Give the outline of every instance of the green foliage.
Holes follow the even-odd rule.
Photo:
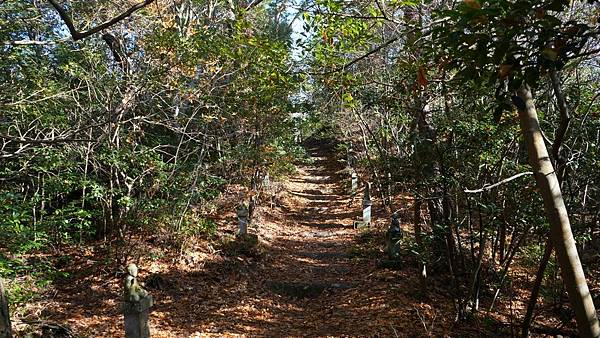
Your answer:
[[[254,172],[269,173],[275,178],[293,172],[293,162],[306,156],[294,140],[295,123],[291,115],[301,106],[292,99],[305,76],[293,72],[290,17],[277,2],[267,2],[247,12],[236,7],[233,19],[224,19],[230,10],[225,2],[215,5],[212,19],[197,15],[184,18],[169,8],[155,17],[154,8],[148,7],[128,19],[126,26],[118,24],[102,32],[112,34],[122,51],[114,50],[98,35],[76,42],[70,40],[62,22],[52,7],[10,0],[0,4],[0,91],[0,134],[3,140],[0,164],[0,253],[14,258],[3,260],[1,273],[19,278],[12,287],[18,299],[26,300],[32,295],[21,293],[31,285],[20,277],[27,275],[35,285],[54,278],[51,270],[19,259],[33,255],[59,251],[62,247],[103,239],[111,243],[123,243],[132,232],[143,233],[165,228],[184,250],[194,237],[214,235],[217,224],[206,216],[228,183],[249,184]],[[75,21],[93,24],[97,19],[95,3],[77,2],[68,9]],[[191,13],[204,13],[205,3],[195,1],[180,5],[192,6]],[[127,58],[127,75],[115,56]],[[46,41],[50,43],[3,43],[23,40]],[[305,122],[297,121],[304,133],[308,128]]]
[[[190,1],[159,9],[150,6],[104,32],[113,34],[119,46],[110,46],[97,35],[73,43],[52,6],[40,6],[30,1],[6,0],[0,8],[0,58],[0,181],[0,275],[33,279],[11,285],[16,298],[25,301],[33,295],[24,290],[33,285],[42,286],[55,272],[46,264],[28,261],[25,257],[96,239],[122,244],[129,234],[167,229],[183,250],[198,236],[211,236],[217,227],[206,215],[228,184],[240,184],[256,190],[258,176],[284,177],[294,172],[294,164],[308,157],[296,138],[336,137],[346,144],[352,143],[362,170],[381,195],[411,194],[427,208],[420,247],[410,241],[405,245],[421,262],[445,264],[449,261],[433,252],[444,252],[447,240],[456,241],[456,261],[477,260],[476,245],[495,246],[503,226],[513,239],[525,235],[527,244],[520,253],[529,268],[533,268],[547,230],[532,177],[527,176],[476,194],[465,194],[465,190],[486,187],[514,174],[529,170],[513,102],[514,89],[524,83],[533,87],[545,134],[551,142],[560,118],[548,73],[558,71],[571,115],[570,129],[559,156],[566,163],[565,196],[569,209],[576,214],[577,238],[584,240],[600,196],[598,69],[585,59],[588,49],[597,46],[597,17],[593,1],[570,3],[564,0],[462,1],[446,7],[447,2],[413,1],[353,2],[338,0],[318,0],[303,13],[303,37],[292,43],[293,15],[286,2],[268,1],[246,10],[237,2],[217,2],[207,11],[205,1]],[[98,19],[96,2],[77,1],[69,9],[77,21],[94,25]],[[366,234],[352,255],[371,257],[377,254],[375,237]],[[495,264],[496,258],[483,249],[482,263]],[[479,273],[465,262],[463,274]]]
[[[12,259],[0,254],[0,277],[3,277],[8,282],[5,286],[7,291],[7,295],[11,302],[11,306],[18,311],[20,305],[27,303],[39,295],[55,278],[65,277],[69,274],[56,270],[45,258],[30,257],[26,259],[21,257],[13,258]]]
[[[315,114],[328,123],[333,133],[346,144],[352,142],[359,158],[359,172],[369,173],[360,179],[371,181],[392,211],[406,205],[393,197],[408,195],[422,202],[420,246],[409,241],[408,248],[421,262],[453,272],[453,292],[459,303],[479,302],[470,281],[502,287],[511,281],[510,277],[487,273],[515,261],[507,261],[507,255],[515,253],[516,260],[535,272],[548,232],[543,205],[532,176],[527,175],[503,182],[505,178],[531,170],[524,146],[516,108],[521,103],[514,98],[515,90],[524,84],[531,86],[548,147],[552,148],[562,118],[549,74],[556,74],[570,114],[570,126],[558,154],[550,153],[554,165],[564,165],[567,173],[562,187],[577,240],[586,242],[595,203],[587,197],[598,196],[597,146],[597,119],[589,119],[598,104],[597,67],[592,66],[597,55],[597,9],[592,3],[557,0],[534,0],[520,1],[466,0],[452,3],[384,1],[379,8],[349,2],[323,1],[319,12],[307,15],[313,35],[310,43],[314,77],[312,103],[317,108]],[[355,37],[338,44],[336,38],[343,35],[351,24],[370,23],[359,35],[367,37],[366,44]],[[458,316],[470,311],[463,307]],[[548,269],[556,277],[554,265]],[[490,269],[479,270],[480,265]]]

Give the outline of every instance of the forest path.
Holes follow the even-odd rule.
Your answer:
[[[416,269],[408,268],[398,271],[377,268],[377,259],[382,257],[383,229],[364,233],[352,227],[352,222],[360,213],[360,197],[351,201],[343,182],[347,177],[330,144],[322,142],[313,142],[306,147],[314,161],[311,165],[299,166],[297,174],[285,183],[285,196],[281,205],[272,208],[264,207],[258,227],[249,231],[258,233],[265,256],[259,259],[237,257],[240,263],[231,265],[232,259],[207,268],[206,276],[215,279],[210,291],[192,294],[179,306],[197,309],[186,318],[170,317],[172,327],[188,327],[181,335],[200,336],[335,337],[346,336],[370,336],[393,337],[422,336],[426,334],[420,317],[437,327],[445,318],[438,317],[438,309],[417,299]]]
[[[140,260],[141,266],[140,278],[155,299],[150,318],[152,337],[398,337],[444,336],[449,332],[453,318],[443,315],[453,313],[452,302],[444,288],[430,284],[431,295],[426,300],[419,297],[418,271],[415,264],[406,263],[401,270],[379,268],[377,262],[383,257],[384,233],[389,220],[376,199],[373,207],[374,225],[369,231],[353,229],[352,221],[361,214],[361,193],[351,201],[344,182],[349,179],[329,142],[314,142],[306,146],[314,162],[298,167],[297,174],[283,182],[283,192],[277,194],[276,203],[259,208],[249,232],[258,235],[260,245],[244,252],[233,238],[236,226],[234,193],[229,193],[228,204],[221,207],[218,241],[203,240],[183,253],[174,252],[172,242],[162,241],[159,233],[142,235],[135,241],[137,250],[155,255]],[[106,260],[104,255],[89,250],[77,256],[73,252],[72,276],[55,284],[55,291],[39,304],[36,312],[51,320],[72,326],[79,335],[87,337],[123,337],[122,314],[119,306],[122,295],[122,277],[105,274],[99,267]]]

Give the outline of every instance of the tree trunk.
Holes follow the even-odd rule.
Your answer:
[[[555,69],[550,72],[550,77],[560,114],[559,125],[556,130],[552,147],[551,152],[557,172],[557,178],[561,187],[566,173],[566,161],[560,152],[566,136],[570,121],[570,116],[564,95],[561,89],[559,75]],[[529,333],[529,327],[533,318],[533,314],[546,267],[553,251],[552,243],[549,239],[546,244],[544,254],[540,263],[539,267],[529,300],[527,309],[522,326],[522,337],[527,337]]]
[[[414,204],[414,220],[413,218],[414,225],[415,239],[419,252],[419,254],[424,256],[419,257],[420,263],[420,270],[419,275],[420,287],[423,297],[427,292],[427,260],[425,250],[423,246],[422,232],[421,225],[421,209],[422,201],[416,197]]]
[[[3,282],[0,276],[0,338],[12,338],[12,330],[11,325],[8,305],[8,301],[6,297]]]
[[[527,338],[529,335],[529,331],[533,318],[533,314],[543,279],[544,273],[546,269],[550,258],[553,251],[552,243],[551,241],[547,241],[541,261],[537,271],[535,280],[528,303],[527,309],[522,325],[522,338]]]
[[[546,148],[539,124],[536,110],[530,90],[527,85],[522,85],[517,92],[517,103],[522,132],[529,156],[530,161],[540,193],[543,199],[547,218],[550,224],[551,237],[556,251],[559,264],[571,304],[574,310],[579,332],[582,337],[600,337],[600,327],[592,298],[587,285],[572,232],[568,215],[558,180]]]

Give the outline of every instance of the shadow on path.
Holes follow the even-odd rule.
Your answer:
[[[375,258],[358,258],[351,252],[359,232],[352,228],[352,221],[360,212],[349,208],[349,197],[342,193],[344,189],[341,164],[337,160],[330,144],[313,143],[308,151],[315,160],[311,166],[300,168],[297,176],[289,180],[286,188],[293,205],[269,212],[268,218],[274,223],[267,234],[265,229],[259,229],[259,237],[263,238],[265,257],[261,259],[231,257],[207,267],[200,280],[205,281],[215,274],[223,277],[213,281],[200,292],[191,289],[172,305],[191,309],[189,318],[172,318],[174,327],[190,327],[182,333],[189,335],[200,332],[204,335],[211,333],[218,336],[233,334],[274,337],[295,336],[371,336],[392,337],[421,336],[425,334],[420,318],[437,318],[436,309],[416,311],[412,303],[419,304],[415,296],[418,292],[417,270],[407,267],[403,272],[377,270]]]
[[[299,167],[297,175],[286,182],[287,196],[283,205],[264,211],[264,218],[256,230],[261,242],[259,251],[234,254],[227,253],[225,247],[216,247],[215,259],[198,261],[194,268],[178,268],[164,269],[150,277],[142,274],[142,280],[155,280],[151,291],[156,301],[150,317],[152,337],[258,336],[263,337],[314,337],[331,336],[420,337],[430,333],[423,327],[434,327],[433,334],[441,337],[452,321],[439,313],[452,313],[450,298],[436,297],[436,303],[428,304],[418,298],[418,271],[408,266],[399,271],[377,269],[377,244],[373,244],[375,255],[355,253],[360,233],[351,227],[353,219],[360,214],[359,206],[349,206],[350,198],[344,192],[343,182],[347,179],[330,143],[314,141],[306,146],[315,161],[309,166]],[[91,336],[106,337],[122,336],[117,323],[123,321],[116,305],[120,296],[113,285],[110,296],[98,289],[88,292],[74,286],[68,293],[73,299],[95,301],[105,297],[114,299],[111,304],[88,304],[88,308],[102,308],[101,315],[85,328]],[[94,313],[82,310],[82,305],[65,305],[70,313],[54,314],[72,323]],[[381,232],[374,231],[372,238],[381,238]]]

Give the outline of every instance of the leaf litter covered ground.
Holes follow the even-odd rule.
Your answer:
[[[255,224],[250,230],[258,235],[259,243],[255,246],[237,242],[232,238],[236,228],[233,198],[219,207],[228,212],[219,214],[220,238],[198,243],[184,253],[175,253],[179,249],[166,247],[159,234],[151,234],[135,240],[131,256],[145,254],[139,261],[140,277],[156,300],[150,317],[152,337],[223,337],[256,336],[280,337],[287,336],[334,337],[357,336],[400,337],[441,336],[485,336],[487,332],[474,328],[453,326],[455,313],[447,282],[442,279],[430,279],[427,296],[421,295],[416,264],[407,262],[399,270],[379,267],[377,262],[384,257],[382,237],[389,217],[376,202],[374,206],[374,229],[369,231],[352,229],[353,220],[360,216],[361,197],[351,198],[347,192],[348,176],[330,146],[315,143],[309,149],[314,163],[298,167],[298,173],[283,184],[283,189],[259,210]],[[19,325],[52,322],[69,327],[77,336],[96,337],[123,337],[122,316],[119,309],[122,287],[120,282],[123,276],[110,271],[102,258],[107,252],[84,250],[65,263],[74,274],[70,278],[57,282],[43,299],[27,306]]]

